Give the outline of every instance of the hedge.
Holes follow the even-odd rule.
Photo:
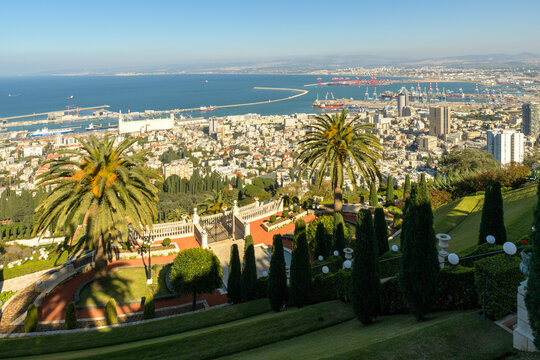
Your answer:
[[[468,267],[473,267],[475,262],[482,259],[490,256],[494,256],[489,253],[500,251],[503,251],[503,247],[500,245],[490,245],[487,243],[482,243],[484,244],[474,246],[472,249],[469,249],[464,252],[460,254],[460,265]],[[467,259],[465,257],[474,257],[475,258]]]
[[[485,289],[486,311],[486,315],[490,318],[498,320],[510,313],[515,312],[517,304],[516,299],[518,286],[525,278],[520,269],[520,258],[515,256],[510,258],[503,254],[502,254],[476,261],[474,266],[475,270],[475,282],[479,303],[482,304]]]
[[[110,298],[106,305],[106,312],[105,316],[106,324],[109,325],[114,325],[118,324],[116,302],[114,298]]]
[[[68,304],[68,305],[66,309],[65,320],[65,328],[69,330],[78,328],[77,327],[77,320],[76,307],[74,302],[73,301]]]
[[[324,274],[320,272],[313,278],[312,289],[312,302],[315,303],[332,300],[339,299],[346,301],[349,301],[349,295],[351,279],[351,271],[342,269],[334,273]]]
[[[379,257],[379,274],[382,279],[394,276],[399,273],[400,267],[400,259],[402,255],[400,251],[396,252],[390,250],[385,253]]]
[[[33,332],[37,331],[38,321],[38,312],[37,308],[34,304],[30,304],[28,308],[26,317],[24,321],[24,329],[26,333]]]
[[[150,293],[145,297],[143,313],[143,318],[146,319],[150,319],[155,318],[155,303],[154,298],[152,293]]]
[[[439,311],[448,310],[459,310],[474,309],[479,307],[478,299],[475,287],[473,286],[475,278],[474,277],[475,272],[473,268],[459,265],[457,266],[448,266],[442,269],[439,273],[439,292],[437,304],[435,306]]]
[[[170,238],[166,238],[162,241],[162,245],[165,247],[169,246],[171,244],[171,240]]]

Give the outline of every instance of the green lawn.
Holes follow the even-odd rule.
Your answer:
[[[14,278],[36,272],[44,270],[51,269],[57,266],[64,264],[67,260],[69,255],[67,251],[65,251],[61,254],[59,258],[57,253],[51,251],[48,259],[37,260],[39,254],[34,254],[35,260],[31,260],[24,262],[20,265],[10,268],[6,266],[0,270],[0,281]]]
[[[37,337],[6,339],[0,339],[0,357],[15,357],[35,355],[35,358],[43,358],[43,354],[56,353],[94,348],[155,338],[181,333],[234,321],[265,313],[271,310],[267,298],[254,301],[196,313],[168,318],[139,324],[106,329],[89,331],[82,333],[76,332]],[[88,352],[93,353],[93,349]]]
[[[110,298],[114,298],[118,303],[139,300],[150,292],[157,296],[169,294],[165,281],[166,274],[169,264],[157,264],[152,266],[152,273],[153,285],[146,285],[147,274],[144,267],[132,267],[120,268],[110,274],[110,278],[108,286],[102,291],[97,291],[92,288],[91,283],[86,285],[80,293],[80,300],[77,306],[85,307],[91,305],[105,305]]]
[[[315,332],[241,353],[230,355],[231,359],[375,359],[496,359],[512,351],[512,336],[490,321],[484,321],[475,313],[460,313],[450,312],[435,315],[434,319],[418,323],[412,316],[406,315],[384,317],[370,326],[363,326],[358,320],[353,320]]]
[[[447,233],[452,237],[448,251],[458,253],[466,251],[477,244],[483,203],[483,195],[465,197],[443,206],[434,211],[434,228],[436,233]],[[519,189],[503,193],[505,226],[507,231],[507,237],[508,241],[517,241],[523,236],[529,234],[532,223],[532,215],[537,201],[536,192],[536,184]],[[391,242],[390,246],[394,244],[399,245],[399,237]]]

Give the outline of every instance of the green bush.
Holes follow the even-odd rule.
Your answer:
[[[21,276],[32,273],[52,268],[64,264],[67,260],[69,255],[67,251],[64,251],[58,259],[59,252],[51,251],[49,255],[48,259],[36,260],[32,260],[21,264],[21,265],[10,268],[6,266],[4,267],[3,272],[4,280],[15,278]]]
[[[500,245],[490,245],[486,243],[482,243],[484,244],[474,246],[473,248],[466,251],[460,254],[460,265],[468,267],[473,267],[475,262],[483,258],[491,256],[490,253],[500,251],[504,248]],[[472,257],[474,258],[466,259],[468,257]]]
[[[261,277],[257,279],[255,286],[255,299],[261,299],[267,297],[268,293],[268,277]]]
[[[271,222],[269,223],[274,223],[276,221],[276,217],[275,215],[271,215],[269,221]]]
[[[150,293],[145,297],[143,318],[146,319],[150,319],[155,318],[155,303],[154,298],[152,293]]]
[[[435,306],[438,311],[453,310],[462,310],[478,308],[479,304],[477,295],[474,286],[474,268],[459,265],[457,266],[447,266],[440,271],[439,276],[439,292],[437,304]]]
[[[26,333],[33,332],[37,331],[38,321],[38,311],[37,307],[33,304],[30,304],[27,311],[26,317],[24,321],[24,329]]]
[[[245,240],[245,245],[243,266],[241,278],[241,283],[242,297],[244,301],[254,300],[257,296],[257,291],[256,287],[257,281],[257,275],[255,255],[254,245],[252,236],[248,235]]]
[[[401,217],[399,213],[395,212],[393,216],[393,223],[392,227],[396,230],[397,230],[401,229],[402,225],[402,222]]]
[[[268,281],[267,292],[271,306],[274,311],[278,311],[288,302],[289,294],[289,290],[287,285],[287,281],[283,247],[282,242],[282,238],[279,234],[274,236],[273,240],[272,255],[270,265],[270,273]]]
[[[393,277],[381,283],[380,292],[381,315],[404,314],[409,312],[402,293],[397,277]]]
[[[281,216],[284,218],[288,218],[289,216],[289,211],[287,210],[285,210],[283,211]]]
[[[114,325],[118,324],[117,312],[117,308],[115,299],[114,298],[110,298],[106,305],[106,312],[105,316],[106,324],[109,325]]]
[[[339,299],[346,301],[349,299],[350,286],[351,282],[351,274],[350,270],[343,270],[343,269],[334,273],[324,274],[319,271],[317,275],[314,275],[312,287],[312,301],[315,303]]]
[[[480,304],[483,304],[483,296],[485,290],[486,314],[489,318],[496,319],[500,319],[506,315],[516,311],[516,302],[517,288],[524,277],[519,267],[521,261],[519,257],[508,257],[504,254],[494,256],[477,261],[474,263],[475,273],[475,284]]]
[[[77,320],[76,307],[74,302],[73,301],[68,304],[68,305],[66,309],[65,320],[65,327],[67,330],[76,329],[77,327]]]
[[[300,206],[298,205],[294,205],[293,210],[293,212],[298,213],[300,212]]]
[[[169,246],[171,244],[171,240],[170,238],[166,238],[162,241],[162,245],[165,247]]]
[[[290,271],[291,298],[295,306],[300,308],[306,305],[308,305],[311,300],[311,284],[312,280],[311,275],[311,264],[308,246],[306,236],[306,231],[305,222],[302,220],[298,220],[295,224],[294,242],[293,247]]]
[[[323,215],[325,216],[320,216],[311,221],[308,225],[307,230],[307,237],[310,250],[313,251],[315,250],[315,246],[316,230],[319,223],[323,223],[327,235],[329,239],[333,239],[334,223],[334,217],[331,215]],[[343,227],[345,239],[348,239],[350,235],[349,227],[347,225]]]
[[[379,271],[381,279],[394,276],[398,274],[400,269],[400,259],[402,255],[401,252],[394,252],[390,250],[385,253],[379,257]]]
[[[236,304],[240,303],[242,299],[241,276],[241,266],[238,248],[237,244],[233,244],[231,247],[231,254],[228,271],[227,291],[227,295],[230,302]]]

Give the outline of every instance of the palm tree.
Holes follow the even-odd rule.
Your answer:
[[[224,202],[223,198],[222,193],[215,190],[211,193],[206,194],[206,200],[196,206],[204,209],[203,214],[217,214],[223,212],[227,206],[226,202]]]
[[[131,152],[130,148],[137,140],[124,140],[115,146],[116,138],[105,136],[101,141],[91,135],[87,142],[79,138],[80,150],[63,151],[58,159],[48,160],[44,163],[50,166],[46,172],[38,176],[38,186],[53,189],[36,210],[37,218],[34,233],[42,234],[49,229],[52,233],[61,232],[65,237],[65,245],[70,245],[70,250],[74,252],[85,249],[95,250],[95,285],[99,288],[107,285],[107,264],[112,245],[117,244],[118,240],[127,241],[130,225],[140,233],[150,229],[157,216],[158,187],[151,183],[151,179],[162,182],[162,178],[156,171],[145,166],[148,153],[144,151]]]
[[[381,177],[379,170],[376,164],[381,157],[383,149],[378,138],[367,131],[371,129],[372,125],[368,123],[358,123],[358,116],[347,121],[347,113],[344,109],[342,112],[331,115],[326,114],[315,117],[312,123],[306,126],[306,138],[300,141],[297,157],[298,166],[301,170],[300,179],[307,171],[310,179],[315,176],[320,186],[325,176],[330,175],[332,189],[334,193],[334,210],[339,213],[342,208],[342,189],[345,172],[349,177],[356,188],[359,175],[368,182]]]

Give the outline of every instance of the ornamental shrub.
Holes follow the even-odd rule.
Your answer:
[[[493,256],[491,253],[499,251],[503,251],[503,247],[500,245],[490,245],[486,242],[480,245],[477,245],[473,248],[467,251],[460,254],[460,265],[467,267],[474,267],[474,263],[479,260],[486,257]],[[466,259],[467,257],[471,257],[474,256],[474,258],[470,259]]]
[[[242,277],[241,270],[242,272],[241,266],[238,248],[237,244],[233,244],[231,247],[231,253],[229,266],[228,270],[227,293],[228,298],[231,303],[237,304],[241,302],[242,298],[241,275]]]
[[[397,230],[401,229],[402,225],[402,221],[401,217],[399,213],[395,212],[393,216],[393,223],[392,227],[396,230]]]
[[[439,311],[452,310],[461,310],[474,309],[479,307],[478,298],[475,287],[471,285],[474,284],[474,268],[459,265],[457,266],[446,266],[440,271],[439,276],[438,299],[434,307]]]
[[[329,243],[330,255],[333,251],[333,246],[332,241],[334,229],[334,217],[331,215],[326,215],[322,216],[319,216],[310,222],[307,227],[307,237],[310,250],[314,252],[316,243],[315,241],[316,235],[316,230],[319,223],[323,224],[327,234]],[[345,239],[348,239],[350,235],[349,227],[345,225],[344,229]]]
[[[500,319],[508,314],[516,311],[516,303],[517,289],[524,276],[520,270],[520,258],[515,256],[510,258],[504,254],[500,254],[491,257],[476,261],[474,265],[475,271],[475,284],[479,303],[482,304],[484,299],[484,289],[486,293],[485,299],[486,303],[486,315],[492,319]]]
[[[276,217],[275,215],[271,215],[269,221],[271,222],[269,223],[274,223],[276,221]]]
[[[294,205],[293,210],[294,213],[299,213],[300,211],[301,210],[299,205]]]
[[[389,250],[388,237],[388,227],[385,216],[384,209],[379,207],[375,209],[374,220],[373,219],[376,239],[378,246],[378,257],[382,256],[385,253]]]
[[[334,213],[334,228],[332,236],[332,249],[339,251],[340,255],[343,256],[343,250],[346,246],[345,229],[345,224],[342,215],[339,213]]]
[[[329,258],[330,252],[330,244],[329,237],[327,233],[323,223],[319,222],[317,225],[315,239],[315,248],[314,255],[316,259],[321,256],[325,259]]]
[[[496,240],[496,244],[503,245],[506,241],[506,230],[504,224],[503,204],[500,183],[496,181],[487,181],[486,190],[482,212],[478,242],[478,244],[482,244],[486,242],[486,237],[489,235],[493,235]]]
[[[532,235],[532,240],[529,244],[532,242],[532,251],[529,266],[529,277],[527,283],[527,291],[525,301],[527,308],[531,326],[535,340],[536,349],[540,349],[540,182],[538,185],[538,200],[534,215],[534,221],[533,223],[535,230]]]
[[[404,193],[403,195],[404,197],[408,196],[408,193],[410,193],[411,187],[411,183],[409,174],[406,174],[405,180],[403,188]]]
[[[38,309],[33,303],[28,306],[26,317],[24,321],[24,329],[26,333],[33,332],[37,331],[38,321]]]
[[[70,302],[66,308],[65,321],[65,327],[68,331],[69,330],[77,328],[77,320],[76,307],[74,301]]]
[[[169,278],[171,284],[173,288],[179,295],[183,296],[193,294],[192,310],[196,310],[196,300],[199,295],[205,293],[212,293],[222,285],[222,271],[219,260],[215,254],[210,250],[201,248],[190,248],[180,252],[176,257],[171,267]]]
[[[117,312],[117,308],[115,299],[114,298],[110,298],[107,303],[106,306],[105,320],[107,325],[114,325],[118,324]]]
[[[257,298],[256,291],[257,275],[255,255],[253,239],[251,235],[248,235],[245,240],[244,259],[241,280],[242,299],[245,301],[253,300]]]
[[[373,207],[376,207],[378,204],[378,197],[375,180],[370,183],[369,201],[369,205]]]
[[[169,246],[171,244],[171,240],[170,238],[166,238],[162,241],[162,245],[165,247]]]
[[[381,283],[380,289],[380,293],[381,315],[405,314],[409,312],[400,287],[399,282],[397,277],[393,277]]]
[[[342,269],[334,273],[324,274],[321,272],[314,276],[312,287],[312,302],[315,303],[339,299],[343,301],[348,301],[350,296],[351,271]]]
[[[310,300],[311,286],[311,266],[305,227],[305,222],[302,220],[297,220],[295,228],[295,236],[291,263],[290,274],[291,292],[293,304],[300,308],[308,304]]]
[[[378,263],[378,246],[372,219],[372,215],[371,211],[367,209],[363,209],[357,214],[356,237],[352,274],[351,294],[354,311],[358,319],[365,325],[369,324],[378,316],[380,308],[380,281]]]
[[[386,187],[386,205],[392,205],[394,202],[394,182],[392,176],[388,176],[387,178]]]
[[[289,211],[287,210],[285,210],[283,211],[281,216],[284,218],[288,218],[289,216]]]
[[[289,290],[287,284],[287,279],[282,238],[280,234],[274,236],[273,240],[272,255],[270,263],[270,273],[268,278],[267,287],[268,291],[267,292],[269,301],[273,310],[278,312],[287,303],[289,296]]]
[[[144,307],[143,318],[146,319],[150,319],[155,318],[155,303],[154,298],[152,293],[148,293],[148,294],[145,298]]]
[[[400,270],[400,265],[402,253],[399,251],[395,252],[391,251],[388,251],[378,258],[379,264],[379,274],[382,279],[394,276],[398,274]]]

